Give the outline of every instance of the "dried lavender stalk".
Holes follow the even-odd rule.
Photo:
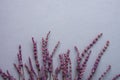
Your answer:
[[[8,80],[16,80],[9,72],[7,69]]]
[[[118,80],[116,79],[120,78],[120,74],[116,75],[115,78],[114,76],[112,80]]]
[[[19,75],[19,80],[20,80],[20,78],[23,80],[25,80],[24,70],[22,58],[21,47],[21,45],[19,45],[19,52],[17,56],[18,58],[18,67],[15,63],[14,66],[16,69]]]
[[[63,55],[60,54],[59,56],[60,62],[60,69],[62,73],[62,77],[64,77],[65,76],[64,71],[64,64],[65,66],[64,62]]]
[[[3,69],[0,69],[0,74],[3,80],[7,80],[8,79],[8,75],[1,70]]]
[[[78,74],[78,80],[81,80],[84,74],[85,70],[87,66],[87,63],[91,53],[91,51],[89,51],[87,56],[86,56],[84,61],[80,67],[80,70]]]
[[[99,80],[103,80],[104,76],[110,71],[111,67],[111,65],[109,65],[105,72],[99,77]]]
[[[49,74],[50,78],[49,76],[50,80],[51,80],[51,76],[53,75],[51,75],[53,71],[53,59],[52,61],[53,56],[55,53],[60,43],[60,41],[58,41],[58,42],[55,46],[53,50],[51,55],[49,56],[48,57],[47,61],[48,59],[47,63],[48,61],[48,68]]]
[[[30,69],[25,63],[25,67],[28,73],[30,78],[28,79],[33,80],[34,80],[34,76],[37,80],[38,77],[34,70],[32,64],[30,56],[29,58],[29,63]]]
[[[91,80],[97,69],[99,63],[104,52],[105,52],[109,45],[109,41],[107,41],[104,47],[98,55],[98,57],[97,57],[93,67],[91,70],[91,72],[88,78],[87,79],[87,80]]]
[[[95,43],[96,45],[96,43],[99,39],[99,37],[100,39],[103,34],[101,32],[100,35],[99,33],[95,39],[93,39],[93,40],[83,51],[81,54],[81,57],[84,57],[86,52],[94,46]]]
[[[80,53],[76,45],[74,48],[77,53],[77,66],[76,70],[79,70],[81,60]]]
[[[67,53],[67,58],[69,65],[68,64],[69,70],[68,74],[69,76],[69,80],[72,80],[72,65],[71,60],[69,54],[70,56],[70,50],[68,50]]]
[[[77,72],[76,75],[75,80],[77,80],[79,71],[80,71],[80,64],[81,60],[80,53],[76,45],[74,48],[77,54],[77,61],[76,72]]]
[[[42,40],[42,51],[43,59],[43,63],[45,70],[46,72],[47,70],[47,66],[46,68],[47,63],[47,59],[49,56],[48,45],[48,41],[50,33],[50,30],[47,34],[45,40],[43,37]]]
[[[51,76],[53,69],[53,61],[51,56],[49,56],[47,60],[49,61],[47,61],[48,63],[48,71],[49,73],[48,72],[49,76],[49,80],[51,80]]]
[[[67,77],[68,71],[68,61],[67,56],[68,55],[64,54],[64,64],[65,62],[64,67],[65,75],[64,79],[68,78]]]
[[[59,68],[61,67],[57,67],[55,70],[55,75],[53,75],[53,79],[56,80],[58,80],[58,74],[59,74],[61,69]]]
[[[60,43],[60,41],[58,41],[53,50],[51,55],[53,58],[53,56],[55,53]]]
[[[96,38],[83,50],[81,54],[81,56],[79,51],[76,45],[74,48],[77,53],[77,65],[76,70],[78,74],[79,72],[77,71],[80,71],[80,64],[83,58],[88,51],[89,50],[93,47],[94,43],[95,45],[98,40],[102,35],[102,33],[98,34]]]
[[[9,72],[7,69],[6,73],[4,72],[0,69],[0,76],[1,76],[3,80],[16,80]]]
[[[34,75],[36,78],[37,80],[37,75],[33,68],[30,56],[29,58],[29,63],[31,71]]]
[[[46,42],[45,40],[46,44],[46,48],[48,44],[49,34],[50,36],[50,31],[49,31],[46,36]]]
[[[34,77],[32,72],[25,63],[25,67],[28,73],[30,78],[29,77],[30,80],[34,80]]]
[[[19,65],[18,67],[15,63],[14,66],[17,71],[19,76],[19,80],[20,80],[21,71],[20,70]]]
[[[42,40],[42,54],[43,60],[44,70],[46,71],[47,70],[46,67],[47,58],[46,51],[47,50],[45,45],[45,41],[43,37]]]
[[[38,73],[38,78],[36,79],[40,80],[40,64],[38,58],[37,47],[37,43],[35,42],[33,36],[32,38],[33,46],[34,58],[36,66]]]
[[[74,48],[77,53],[77,57],[79,57],[80,53],[76,45]]]
[[[52,74],[51,76],[53,69],[53,59],[52,61],[53,56],[55,53],[60,43],[60,41],[58,41],[58,42],[55,46],[53,50],[51,55],[49,54],[48,47],[48,41],[50,33],[50,30],[47,34],[45,40],[43,37],[42,40],[42,51],[43,61],[44,69],[46,77],[49,76],[50,80],[51,78]],[[48,76],[48,74],[49,74],[49,75]]]
[[[50,33],[50,31],[49,31],[45,39],[43,37],[42,40],[42,50],[43,64],[45,73],[44,71],[44,73],[46,78],[48,78],[48,73],[47,75],[48,72],[48,68],[47,67],[48,63],[47,65],[49,59],[51,63],[52,59],[49,57],[48,44],[48,40]],[[53,67],[51,66],[49,65],[49,67]],[[51,71],[50,68],[49,70]]]
[[[62,79],[65,80],[72,80],[72,70],[71,61],[69,56],[70,52],[70,50],[68,50],[67,53],[63,54],[64,55],[59,55],[60,63],[60,70],[62,73]]]

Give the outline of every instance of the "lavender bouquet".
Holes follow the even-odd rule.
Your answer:
[[[101,33],[96,36],[90,44],[87,45],[85,49],[81,52],[79,50],[77,46],[74,46],[74,50],[76,51],[77,55],[76,59],[77,65],[75,71],[75,77],[73,77],[72,72],[72,68],[70,56],[70,50],[68,49],[64,54],[60,54],[59,57],[59,67],[58,65],[55,69],[53,65],[53,59],[55,53],[56,53],[58,46],[59,48],[60,41],[57,42],[52,52],[50,53],[48,49],[48,43],[50,32],[51,31],[49,31],[44,39],[44,36],[42,39],[42,46],[41,44],[42,50],[42,62],[41,64],[38,58],[37,43],[32,36],[33,49],[34,61],[35,62],[32,62],[31,58],[29,56],[28,58],[28,62],[30,63],[23,63],[22,54],[21,45],[19,45],[19,50],[17,55],[18,61],[17,65],[16,63],[13,64],[15,68],[18,75],[18,78],[15,78],[8,70],[4,71],[0,68],[0,76],[1,76],[3,80],[84,80],[83,77],[84,74],[86,70],[87,64],[88,61],[92,52],[91,49],[97,42],[102,36],[103,34]],[[98,74],[96,72],[99,65],[101,59],[103,55],[107,49],[110,43],[109,41],[106,41],[105,45],[103,47],[100,51],[96,59],[90,72],[88,77],[86,77],[86,80],[93,80],[93,78],[94,74]],[[109,64],[105,71],[104,70],[100,77],[99,75],[99,77],[98,80],[104,80],[104,78],[109,71],[110,71],[111,67]],[[120,74],[116,74],[111,80],[117,80],[120,76]],[[25,74],[27,74],[29,75],[29,79],[26,78]],[[36,68],[33,67],[33,63],[34,63],[35,63]],[[63,78],[58,78],[58,76],[60,76]]]

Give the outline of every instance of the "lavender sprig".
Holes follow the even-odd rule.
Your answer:
[[[111,65],[109,65],[105,72],[102,74],[101,75],[99,78],[99,80],[103,80],[103,79],[108,72],[110,71],[111,67]]]
[[[30,78],[28,79],[30,80],[34,80],[34,77],[32,72],[25,63],[25,67],[28,73]]]
[[[52,58],[55,53],[60,43],[60,41],[58,41],[54,48],[52,52],[51,56]]]
[[[37,75],[33,68],[31,58],[29,56],[29,62],[30,68],[35,77],[37,78]]]
[[[22,58],[21,47],[21,45],[19,45],[19,52],[17,56],[18,58],[18,67],[15,63],[14,66],[16,69],[19,75],[19,80],[20,80],[20,78],[23,80],[25,80],[24,70]]]
[[[84,57],[86,52],[92,48],[96,43],[99,39],[99,37],[100,39],[103,34],[104,33],[102,33],[98,34],[95,38],[96,39],[92,39],[94,40],[85,48],[81,54],[81,57]]]
[[[86,56],[84,61],[80,67],[80,70],[78,74],[78,79],[81,80],[84,74],[85,70],[87,66],[87,63],[91,53],[91,51],[89,51],[87,56]]]
[[[3,80],[7,80],[8,79],[8,75],[4,72],[3,73],[2,69],[0,69],[0,74],[3,79]]]
[[[36,79],[40,80],[40,64],[38,58],[37,47],[37,43],[35,42],[33,37],[32,36],[33,48],[34,58],[36,66],[38,73],[38,78]]]
[[[91,72],[88,78],[87,79],[87,80],[91,80],[95,73],[97,69],[99,63],[104,52],[105,52],[109,45],[109,41],[107,41],[104,47],[98,55],[98,57],[97,57],[93,67],[91,70]]]
[[[116,79],[120,78],[120,74],[116,75],[115,78],[114,76],[112,80],[118,80]]]

